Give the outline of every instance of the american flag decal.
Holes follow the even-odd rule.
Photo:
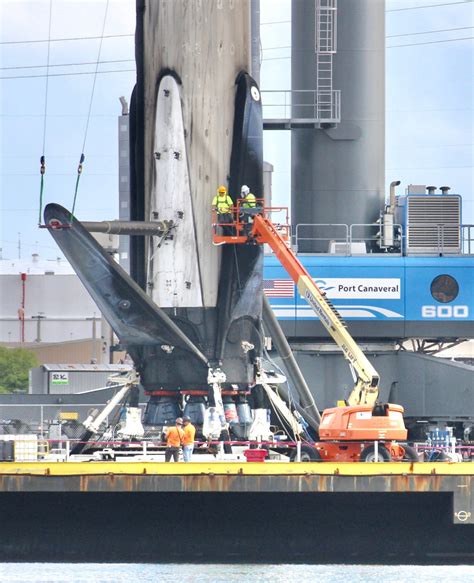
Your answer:
[[[294,282],[289,279],[270,279],[268,280],[263,280],[263,291],[266,296],[270,298],[294,298]]]

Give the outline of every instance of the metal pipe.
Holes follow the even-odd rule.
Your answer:
[[[303,415],[306,421],[317,431],[321,418],[313,397],[297,363],[290,346],[275,316],[267,298],[263,295],[263,312],[262,312],[264,324],[274,343],[279,355],[283,362],[291,380],[300,398],[301,406],[305,414]]]
[[[286,403],[290,403],[292,401],[292,406],[301,416],[306,422],[309,426],[317,432],[319,427],[319,419],[315,419],[313,416],[308,413],[307,409],[304,408],[299,404],[295,402],[291,398],[288,388],[283,384],[279,384],[277,390],[278,394]]]
[[[26,285],[27,273],[21,273],[22,291],[21,308],[19,312],[21,323],[21,343],[23,344],[25,341],[25,316],[26,294]]]
[[[36,320],[37,322],[37,338],[36,336],[35,342],[39,343],[42,341],[41,338],[41,320],[47,317],[45,316],[44,316],[42,312],[38,312],[38,315],[34,316],[31,317],[32,320]]]
[[[173,226],[173,221],[167,221],[146,222],[142,221],[125,221],[113,220],[115,221],[87,222],[81,222],[87,231],[111,234],[128,235],[161,236]]]
[[[110,400],[103,409],[98,415],[94,417],[91,415],[85,420],[83,424],[86,429],[94,433],[98,433],[101,424],[108,416],[112,411],[122,400],[127,394],[130,390],[132,386],[131,383],[123,386]]]
[[[447,195],[448,194],[450,189],[452,189],[448,186],[443,186],[441,187],[440,188],[441,192],[443,195]]]
[[[432,195],[435,194],[436,188],[436,186],[428,186],[426,187],[428,194]]]
[[[122,107],[122,116],[126,116],[129,115],[129,108],[128,103],[124,96],[121,96],[119,99],[120,102]]]
[[[390,185],[390,213],[394,215],[395,207],[395,187],[400,185],[400,181],[392,181]]]

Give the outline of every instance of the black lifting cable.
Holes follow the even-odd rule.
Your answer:
[[[70,224],[72,224],[74,215],[77,197],[80,178],[82,174],[83,166],[85,159],[85,154],[84,154],[86,143],[92,107],[98,70],[100,60],[102,45],[104,37],[107,15],[109,4],[109,0],[107,0],[106,5],[102,29],[102,34],[101,32],[99,47],[94,76],[92,89],[86,125],[82,150],[78,166],[76,183],[72,208],[70,216]]]
[[[40,176],[41,174],[40,193],[39,210],[38,225],[41,225],[42,219],[43,193],[44,187],[44,177],[46,169],[45,156],[46,134],[46,124],[47,116],[48,96],[49,74],[50,52],[51,31],[52,13],[52,0],[50,0],[48,40],[47,61],[45,96],[44,118],[43,131],[43,144],[42,155],[40,158]]]

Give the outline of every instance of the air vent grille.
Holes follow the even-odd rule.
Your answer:
[[[407,201],[407,251],[413,253],[460,253],[460,196],[408,196]]]

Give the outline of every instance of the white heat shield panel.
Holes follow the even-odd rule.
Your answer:
[[[461,199],[460,195],[430,196],[417,196],[411,195],[406,198],[406,253],[411,254],[456,254],[461,252],[461,239],[460,235],[461,221]]]
[[[148,253],[148,288],[153,301],[161,308],[203,307],[201,281],[192,201],[179,85],[172,76],[167,75],[161,80],[157,96],[154,147],[154,178],[150,201],[150,221],[173,221],[169,229],[162,237],[152,237]]]

